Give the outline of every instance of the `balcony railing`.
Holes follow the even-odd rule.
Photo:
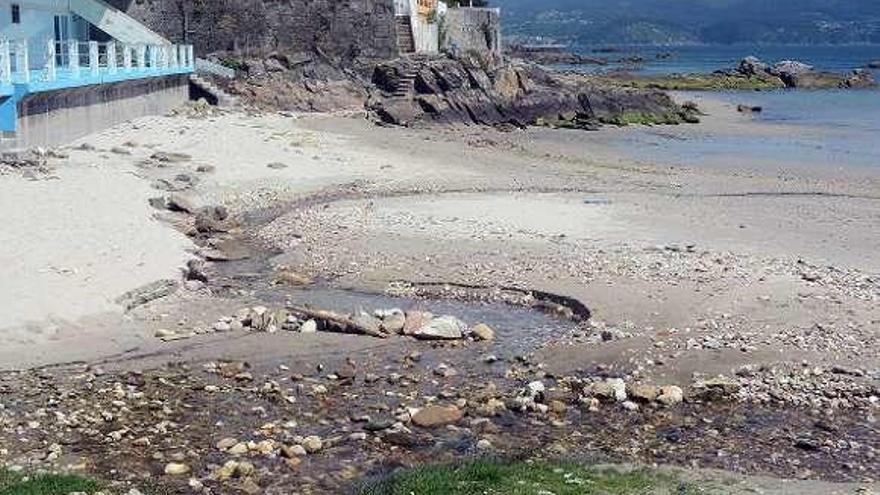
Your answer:
[[[195,66],[195,59],[192,45],[129,45],[112,41],[107,43],[74,41],[62,42],[51,40],[44,41],[35,46],[30,46],[31,40],[4,41],[0,41],[0,85],[26,84],[39,88],[74,86],[192,71]],[[42,62],[42,67],[34,68],[31,59],[35,55]]]

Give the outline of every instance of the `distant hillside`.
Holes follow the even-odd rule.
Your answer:
[[[880,1],[870,0],[560,0],[493,0],[493,4],[504,8],[507,34],[550,37],[558,41],[588,44],[625,43],[778,43],[813,44],[880,43]]]

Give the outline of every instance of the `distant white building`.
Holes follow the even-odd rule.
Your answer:
[[[501,53],[501,12],[499,8],[487,8],[463,7],[449,8],[446,3],[436,0],[395,0],[396,25],[399,53],[436,53],[443,49]]]

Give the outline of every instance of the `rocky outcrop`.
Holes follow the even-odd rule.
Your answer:
[[[277,51],[262,57],[227,59],[227,63],[237,67],[237,79],[230,81],[218,81],[226,91],[238,97],[249,105],[264,109],[292,111],[319,112],[341,110],[362,110],[368,97],[367,82],[358,72],[360,63],[356,60],[342,60],[325,57],[315,53]],[[367,73],[368,69],[359,69]]]
[[[791,88],[814,89],[839,88],[866,88],[876,86],[876,82],[872,73],[862,69],[857,69],[845,75],[815,70],[813,66],[798,61],[786,60],[770,65],[753,56],[743,59],[735,70],[729,71],[719,71],[725,74],[759,79],[776,78],[786,87]]]
[[[405,126],[436,123],[469,123],[486,125],[509,124],[524,126],[544,123],[587,128],[606,122],[645,120],[667,123],[685,122],[694,118],[689,111],[679,106],[666,94],[660,91],[627,88],[591,83],[589,77],[549,72],[534,64],[472,57],[452,58],[439,57],[419,59],[400,59],[378,65],[373,72],[373,83],[378,88],[367,107],[384,123]]]

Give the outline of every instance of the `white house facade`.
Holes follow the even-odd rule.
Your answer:
[[[17,127],[19,102],[29,95],[75,88],[116,83],[122,81],[191,73],[196,65],[192,46],[173,45],[162,37],[102,0],[0,0],[0,132],[14,132]]]

